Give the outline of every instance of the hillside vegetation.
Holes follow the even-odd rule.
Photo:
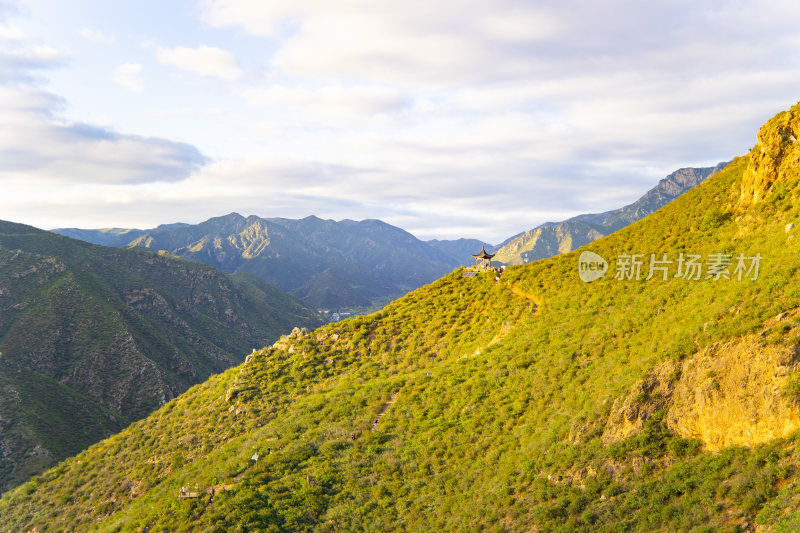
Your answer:
[[[316,313],[261,280],[241,276],[234,279],[206,266],[151,253],[94,246],[19,224],[0,222],[0,443],[0,492],[11,487],[155,410],[196,383],[243,361],[246,351],[273,341],[296,326],[314,326],[322,323]]]
[[[592,244],[591,250],[610,262],[606,277],[587,284],[578,277],[578,252],[508,269],[498,280],[493,273],[464,278],[461,269],[392,303],[378,313],[291,335],[248,356],[246,363],[209,379],[140,421],[0,498],[0,530],[134,531],[577,531],[743,531],[756,524],[779,531],[795,531],[800,523],[797,417],[800,389],[796,360],[800,338],[799,240],[795,238],[800,192],[800,105],[766,123],[752,152],[647,218]],[[626,253],[673,259],[667,280],[659,273],[647,281],[647,264],[640,279],[614,279]],[[760,258],[758,277],[751,270],[738,279],[734,258],[727,275],[707,277],[708,258],[716,254]],[[705,269],[698,280],[675,277],[679,255],[701,255]],[[727,427],[757,427],[749,439]],[[752,408],[755,396],[776,410]],[[179,500],[181,486],[199,497]]]

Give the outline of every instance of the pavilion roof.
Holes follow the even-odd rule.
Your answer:
[[[477,254],[471,254],[473,258],[480,259],[491,259],[496,254],[488,254],[486,251],[484,246],[483,245],[481,251]]]

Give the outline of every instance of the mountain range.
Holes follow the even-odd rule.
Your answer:
[[[152,412],[193,385],[242,361],[248,350],[271,342],[294,327],[312,327],[323,323],[317,313],[258,278],[244,275],[232,277],[207,266],[147,251],[100,247],[20,224],[0,221],[0,440],[0,492],[20,482]]]
[[[465,261],[449,252],[429,245],[403,230],[378,220],[342,221],[324,220],[314,216],[299,219],[244,217],[236,212],[195,225],[173,224],[160,226],[152,230],[107,229],[103,230],[57,229],[56,233],[100,244],[164,250],[181,257],[205,263],[230,273],[245,272],[265,280],[316,308],[337,310],[358,307],[377,307],[451,271]]]
[[[582,249],[492,273],[464,277],[462,268],[389,304],[379,312],[288,335],[248,356],[245,363],[208,379],[131,426],[0,497],[0,531],[230,531],[754,531],[796,531],[800,526],[800,447],[800,241],[795,237],[800,216],[800,104],[766,122],[753,149],[658,211]],[[588,284],[579,276],[588,260],[596,277]]]
[[[714,167],[680,169],[660,181],[658,185],[632,204],[606,213],[581,215],[559,223],[549,223],[514,236],[495,246],[476,239],[437,240],[421,241],[406,231],[378,220],[325,220],[312,216],[300,219],[245,217],[236,213],[214,218],[195,225],[181,223],[165,224],[149,230],[115,228],[97,229],[59,228],[55,233],[102,245],[122,247],[139,247],[167,251],[178,256],[212,265],[226,272],[247,272],[266,280],[303,301],[320,309],[373,309],[445,274],[457,267],[471,262],[471,255],[483,248],[496,251],[495,261],[505,264],[520,264],[570,251],[611,233],[654,212],[726,166],[721,163]]]
[[[725,167],[728,163],[719,163],[713,167],[697,168],[682,168],[670,174],[635,202],[619,209],[597,214],[583,214],[558,223],[547,223],[530,230],[511,237],[495,247],[496,253],[494,260],[506,264],[523,264],[574,250],[602,237],[608,235],[653,213]]]

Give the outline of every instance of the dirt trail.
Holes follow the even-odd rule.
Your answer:
[[[515,285],[509,285],[508,287],[511,292],[516,295],[534,302],[538,305],[540,302],[540,298],[532,293],[527,292]]]
[[[535,294],[527,292],[515,285],[507,285],[508,289],[515,295],[526,299],[532,303],[531,312],[532,315],[537,315],[539,307],[541,304],[541,298]]]
[[[388,402],[383,406],[381,410],[373,421],[371,426],[372,430],[376,430],[381,420],[385,415],[390,407],[396,402],[399,394],[399,392],[394,392],[391,396]]]
[[[513,327],[511,322],[505,322],[501,327],[500,331],[496,334],[494,338],[489,342],[487,346],[490,346],[500,341],[509,334]]]

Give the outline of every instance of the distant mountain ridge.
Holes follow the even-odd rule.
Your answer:
[[[322,323],[318,314],[259,279],[244,275],[229,276],[210,267],[141,250],[130,250],[97,246],[20,224],[0,221],[0,492],[144,416],[197,383],[242,361],[245,352],[269,343],[296,326],[313,327]]]
[[[402,229],[379,220],[325,220],[312,215],[301,219],[245,217],[235,212],[196,224],[174,223],[147,230],[117,228],[99,229],[60,228],[52,232],[98,244],[121,247],[135,247],[167,251],[178,256],[207,264],[229,273],[246,272],[269,282],[310,305],[323,309],[374,308],[434,280],[471,261],[470,255],[484,248],[495,253],[494,261],[506,264],[522,264],[571,251],[620,229],[654,212],[725,167],[725,162],[712,167],[679,169],[665,178],[633,204],[605,213],[579,215],[563,222],[549,223],[516,235],[495,246],[477,239],[433,240],[423,241]]]
[[[212,218],[199,224],[170,224],[151,230],[81,230],[73,228],[52,230],[63,235],[74,235],[90,242],[164,250],[181,257],[208,264],[230,273],[245,272],[261,278],[316,307],[335,309],[384,303],[438,278],[465,262],[470,257],[456,257],[457,250],[446,250],[418,239],[406,231],[378,220],[325,220],[312,216],[301,219],[245,217],[236,212],[225,216]]]
[[[701,183],[710,176],[723,169],[728,163],[722,162],[712,167],[679,169],[663,179],[653,188],[635,202],[619,209],[597,214],[589,214],[579,215],[559,223],[546,223],[533,229],[513,236],[495,247],[497,251],[494,260],[507,264],[523,264],[574,250],[591,242],[614,232],[653,213],[690,189]]]
[[[169,230],[189,225],[184,223],[175,223],[171,224],[162,224],[155,228],[147,230],[124,228],[107,228],[96,230],[92,229],[66,228],[54,230],[54,232],[64,236],[100,245],[116,247],[125,247],[131,242],[146,234]]]

